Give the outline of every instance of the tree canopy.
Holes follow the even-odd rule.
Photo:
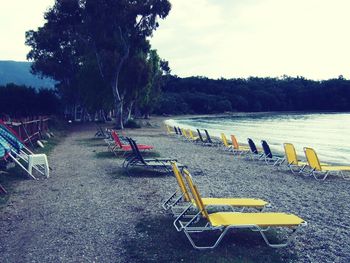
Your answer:
[[[54,6],[45,13],[45,24],[36,31],[31,30],[26,33],[26,44],[30,46],[31,50],[28,54],[28,59],[33,60],[32,72],[45,76],[50,76],[59,82],[59,90],[68,103],[82,103],[89,109],[110,107],[111,103],[108,99],[112,97],[117,120],[117,126],[122,127],[129,115],[123,108],[132,109],[132,105],[140,101],[136,97],[147,87],[150,91],[151,84],[155,83],[153,74],[157,74],[162,71],[152,69],[153,59],[155,51],[151,51],[150,45],[147,39],[158,26],[158,19],[164,19],[169,13],[171,6],[169,0],[56,0]],[[106,96],[106,102],[95,102],[99,96]]]

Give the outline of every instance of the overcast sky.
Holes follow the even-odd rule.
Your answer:
[[[258,76],[266,76],[277,77],[284,74],[292,76],[303,76],[313,79],[326,79],[336,77],[342,74],[346,78],[350,79],[350,36],[348,32],[350,24],[350,0],[170,0],[173,6],[170,14],[165,20],[161,20],[159,29],[155,32],[151,44],[157,50],[161,57],[169,61],[173,73],[182,77],[196,75],[217,78],[224,77],[228,78]],[[24,45],[24,32],[29,29],[34,29],[43,24],[43,13],[55,0],[0,0],[0,32],[1,36],[0,59],[25,60],[28,50]]]

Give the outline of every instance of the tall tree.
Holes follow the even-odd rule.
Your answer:
[[[150,114],[156,105],[160,98],[162,87],[165,83],[164,75],[170,74],[170,69],[167,61],[161,60],[156,50],[150,50],[148,55],[147,62],[149,66],[149,78],[148,82],[140,91],[138,98],[138,105],[142,114],[143,114],[145,118],[148,118]]]
[[[62,89],[73,90],[72,86],[76,84],[78,73],[84,65],[86,56],[94,55],[99,73],[103,82],[108,84],[111,88],[114,99],[114,103],[117,120],[116,125],[122,129],[125,120],[124,113],[125,99],[130,91],[127,85],[120,86],[120,74],[128,59],[135,56],[141,50],[147,54],[149,50],[148,38],[158,26],[157,20],[165,18],[169,13],[171,6],[169,0],[56,0],[55,4],[45,15],[46,23],[36,31],[27,31],[26,36],[26,44],[32,48],[27,57],[34,61],[33,68],[34,73],[50,76],[60,81]],[[74,90],[73,94],[80,98],[79,90]]]
[[[39,75],[53,78],[59,82],[58,86],[61,91],[61,95],[71,103],[75,103],[79,99],[79,94],[75,87],[76,74],[81,64],[80,60],[85,51],[81,42],[83,41],[78,37],[77,29],[81,24],[82,15],[79,1],[58,1],[55,2],[54,6],[45,13],[44,17],[46,21],[45,24],[36,31],[32,30],[26,32],[26,45],[32,47],[26,58],[33,61],[32,68],[33,73]]]
[[[116,116],[116,125],[123,129],[125,99],[128,89],[119,85],[120,74],[122,69],[130,55],[143,48],[148,49],[146,38],[152,35],[153,31],[158,27],[158,18],[165,18],[169,13],[171,6],[169,0],[102,0],[98,1],[92,0],[85,0],[85,21],[88,37],[94,48],[101,74],[106,81],[110,83],[114,97]]]

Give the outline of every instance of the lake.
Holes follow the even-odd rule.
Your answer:
[[[229,134],[234,134],[240,143],[247,144],[247,137],[252,138],[257,145],[260,146],[260,140],[266,140],[269,144],[273,152],[283,153],[283,143],[287,142],[293,143],[296,149],[298,156],[304,159],[303,147],[311,147],[315,149],[321,161],[326,162],[350,165],[350,113],[259,113],[255,114],[236,114],[231,116],[209,117],[200,117],[176,119],[170,119],[165,122],[169,125],[195,129],[207,129],[212,136],[219,137],[223,131],[229,139]]]

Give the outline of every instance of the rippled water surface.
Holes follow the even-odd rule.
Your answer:
[[[270,144],[272,151],[276,151],[283,152],[283,143],[287,142],[293,143],[300,157],[304,158],[303,149],[306,146],[314,148],[318,154],[321,161],[326,162],[346,164],[350,165],[350,113],[344,113],[296,114],[274,114],[258,114],[242,116],[218,117],[188,118],[172,120],[174,119],[166,120],[169,125],[177,125],[187,128],[195,128],[206,129],[214,136],[219,137],[223,131],[229,138],[229,134],[234,134],[240,143],[246,143],[248,137],[252,138],[258,146],[263,138]]]

